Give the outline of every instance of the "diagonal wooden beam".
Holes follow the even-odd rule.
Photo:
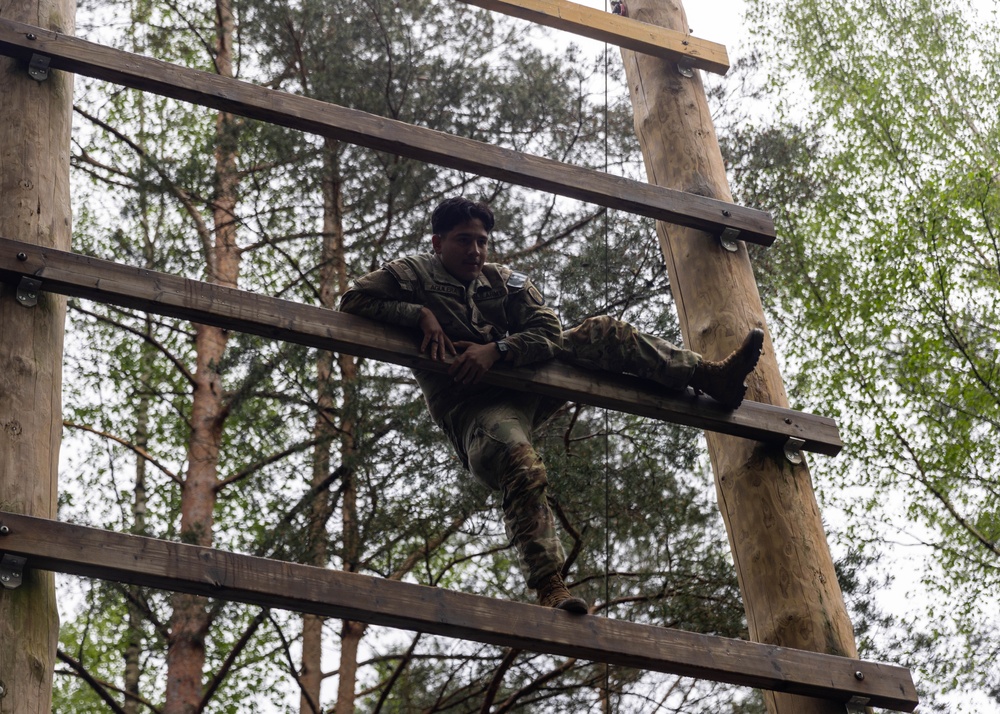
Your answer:
[[[47,249],[0,237],[0,279],[17,286],[24,276],[41,280],[40,290],[86,298],[311,346],[423,369],[445,372],[448,365],[426,359],[417,349],[418,342],[413,333],[343,313],[71,253]],[[500,366],[488,372],[483,381],[521,391],[528,391],[761,441],[781,447],[791,439],[801,439],[803,449],[835,456],[842,447],[836,423],[831,419],[747,401],[735,411],[727,411],[707,397],[697,397],[691,391],[674,392],[637,378],[583,370],[560,363],[546,363],[535,367],[507,368]]]
[[[563,0],[462,0],[462,2],[550,27],[696,68],[724,75],[729,69],[728,55],[725,46],[683,33]]]
[[[220,550],[112,532],[0,511],[0,551],[28,559],[25,566],[331,617],[353,620],[544,653],[632,667],[909,712],[916,708],[917,696],[909,671],[902,667],[596,617],[572,615],[554,609],[496,600],[425,586],[232,553]]]
[[[773,221],[767,213],[699,195],[664,188],[432,130],[343,107],[148,58],[10,20],[0,18],[0,52],[28,62],[34,54],[49,58],[51,68],[81,74],[271,123],[426,162],[484,176],[721,235],[728,228],[741,240],[770,246],[776,236]]]

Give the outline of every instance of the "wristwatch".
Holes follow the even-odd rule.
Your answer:
[[[501,357],[501,359],[505,358],[509,350],[509,346],[503,338],[494,342]]]

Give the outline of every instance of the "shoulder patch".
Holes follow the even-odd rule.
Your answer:
[[[415,271],[404,260],[395,260],[387,263],[383,266],[397,281],[402,289],[408,291],[413,291],[418,281],[418,277]]]
[[[519,290],[524,288],[528,280],[527,274],[517,271],[511,271],[506,283],[508,287],[513,290]]]
[[[544,299],[541,293],[537,289],[534,285],[529,285],[528,290],[528,294],[535,303],[539,306],[543,306],[545,303]]]

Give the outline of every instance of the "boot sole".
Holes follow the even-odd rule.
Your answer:
[[[583,599],[575,597],[571,597],[554,606],[558,609],[574,614],[589,614],[589,608],[587,604]]]

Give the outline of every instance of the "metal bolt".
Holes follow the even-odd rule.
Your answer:
[[[27,254],[23,252],[19,252],[17,255],[17,259],[22,262],[27,260]]]
[[[732,215],[730,210],[726,209],[725,208],[722,212],[722,213],[725,217],[729,217]]]
[[[37,39],[37,36],[33,33],[28,33],[26,36],[28,40],[29,40],[33,41]]]
[[[4,525],[0,525],[0,536],[5,536],[9,534],[10,530],[8,526]]]
[[[791,425],[792,424],[792,420],[793,419],[785,417],[784,421],[787,425]]]
[[[682,45],[687,46],[691,43],[688,42],[690,41],[684,40],[682,41]]]
[[[0,576],[0,581],[7,582],[10,580],[10,576],[6,574],[2,574],[4,575]]]
[[[859,681],[863,681],[865,677],[863,672],[857,670],[854,674],[855,678]]]
[[[7,692],[5,686],[3,682],[0,682],[0,699],[4,698],[5,697]]]

